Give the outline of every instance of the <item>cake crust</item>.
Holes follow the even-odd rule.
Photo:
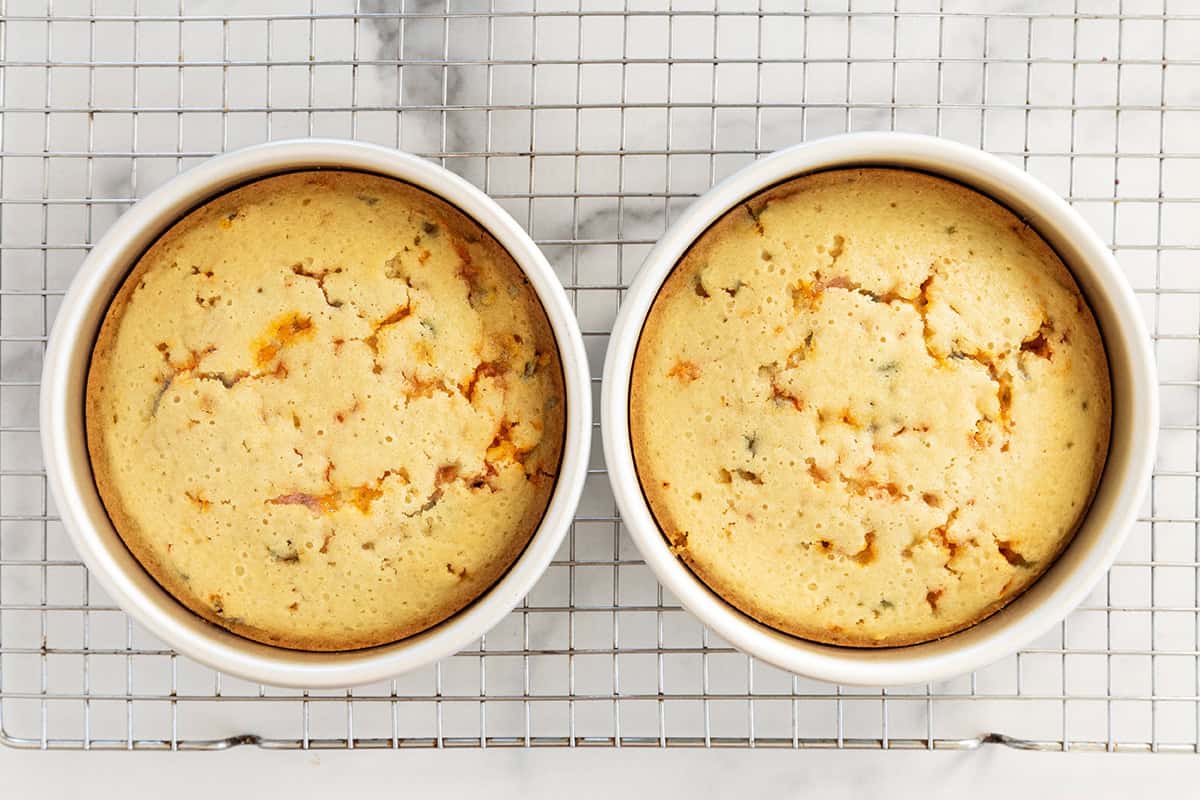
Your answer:
[[[975,624],[1017,597],[1045,571],[1071,540],[1099,482],[1108,448],[1111,396],[1107,362],[1097,325],[1070,273],[1046,242],[1002,205],[957,183],[914,171],[870,168],[832,170],[791,180],[759,194],[713,223],[677,264],[654,301],[639,339],[630,386],[630,433],[637,473],[652,513],[673,550],[702,581],[736,607],[771,627],[812,641],[859,647],[901,646],[940,638]]]
[[[298,172],[260,180],[220,196],[185,216],[142,256],[112,301],[94,346],[85,401],[87,439],[95,481],[111,520],[129,549],[159,584],[193,612],[246,638],[288,648],[321,651],[359,649],[403,639],[445,620],[488,590],[517,559],[540,522],[552,492],[562,451],[565,416],[563,379],[557,347],[543,308],[513,258],[480,226],[445,202],[416,187],[376,175],[334,170]]]

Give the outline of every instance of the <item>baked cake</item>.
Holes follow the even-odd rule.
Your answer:
[[[1070,541],[1100,478],[1108,447],[1111,403],[1107,361],[1096,323],[1069,271],[1045,242],[1012,213],[986,197],[953,182],[912,171],[878,168],[828,171],[791,180],[738,205],[707,230],[672,271],[648,314],[635,359],[630,400],[631,437],[639,477],[654,516],[673,549],[703,581],[735,607],[779,630],[820,642],[872,647],[917,643],[950,634],[987,617],[1029,587]]]
[[[110,517],[130,550],[161,585],[194,612],[239,634],[264,643],[306,650],[344,650],[395,641],[438,624],[486,591],[521,553],[545,511],[559,466],[565,413],[562,371],[551,328],[537,297],[515,262],[479,225],[431,194],[393,179],[345,171],[307,171],[263,179],[219,197],[187,215],[143,255],[112,302],[95,345],[86,394],[87,437],[96,483]]]

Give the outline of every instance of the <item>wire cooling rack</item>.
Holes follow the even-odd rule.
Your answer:
[[[0,652],[0,742],[32,748],[216,749],[250,743],[271,748],[649,745],[910,748],[973,748],[994,741],[1028,749],[1200,750],[1200,401],[1200,7],[1190,0],[734,0],[520,0],[328,0],[229,2],[126,0],[0,0]],[[891,129],[940,134],[1003,155],[1065,195],[1111,245],[1141,301],[1159,360],[1164,414],[1152,492],[1110,576],[1071,617],[1024,652],[957,680],[885,691],[843,688],[794,677],[740,655],[701,626],[658,586],[621,528],[596,442],[586,494],[570,536],[545,577],[516,611],[472,648],[425,670],[352,691],[304,692],[247,684],[180,658],[122,614],[76,560],[48,494],[38,443],[37,394],[45,338],[66,285],[95,241],[131,203],[182,170],[218,152],[270,139],[312,135],[358,138],[421,153],[460,173],[499,200],[543,246],[575,305],[596,376],[621,295],[649,247],[673,217],[715,181],[774,148],[847,130]]]

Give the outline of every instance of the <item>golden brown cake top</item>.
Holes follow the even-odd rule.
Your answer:
[[[87,389],[87,433],[96,482],[111,518],[131,551],[164,587],[195,612],[244,636],[301,650],[349,649],[393,641],[437,624],[485,591],[520,554],[544,512],[559,465],[565,412],[561,369],[553,335],[537,297],[510,256],[478,224],[423,190],[385,177],[342,171],[309,171],[268,178],[223,195],[183,218],[142,257],[112,303],[95,347]]]
[[[1107,455],[1111,387],[1098,328],[1070,274],[1045,242],[1003,207],[970,189],[926,174],[892,169],[845,169],[799,178],[765,192],[726,214],[700,238],[671,273],[648,315],[634,363],[630,423],[636,466],[653,514],[681,559],[729,602],[771,626],[813,640],[861,646],[898,645],[940,637],[979,621],[1028,587],[1068,543],[1088,505]]]

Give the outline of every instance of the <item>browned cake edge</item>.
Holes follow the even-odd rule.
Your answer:
[[[703,563],[693,558],[687,547],[687,533],[670,511],[660,484],[661,475],[670,475],[670,464],[653,464],[643,422],[652,411],[644,386],[649,376],[649,359],[642,359],[643,347],[653,347],[672,324],[661,301],[693,290],[695,277],[707,260],[711,248],[740,228],[750,228],[769,203],[812,190],[870,179],[915,185],[919,188],[950,193],[965,206],[973,206],[976,216],[1012,228],[1052,272],[1055,280],[1075,295],[1083,322],[1099,332],[1095,319],[1072,274],[1044,239],[1008,209],[980,192],[952,181],[917,171],[893,168],[858,168],[829,170],[798,177],[762,191],[730,210],[701,234],[668,275],[651,306],[641,332],[631,372],[629,406],[629,426],[635,469],[652,515],[674,554],[706,585],[734,607],[766,625],[799,638],[827,644],[864,648],[900,647],[940,639],[978,624],[1017,598],[1048,570],[1071,542],[1088,511],[1098,488],[1108,451],[1111,428],[1111,389],[1102,397],[1105,425],[1090,494],[1051,558],[1046,559],[1021,582],[1015,581],[1009,591],[969,620],[926,634],[900,634],[878,639],[801,624],[771,612],[728,585]]]
[[[424,631],[454,615],[488,591],[521,555],[543,518],[556,482],[564,443],[566,407],[561,359],[558,346],[544,309],[527,278],[510,254],[482,227],[453,206],[424,190],[388,176],[339,170],[297,172],[263,178],[212,199],[177,222],[142,255],[111,302],[97,337],[90,362],[85,397],[85,430],[93,476],[106,511],[122,541],[151,577],[180,603],[204,619],[252,641],[285,648],[312,651],[340,651],[361,649],[395,642]],[[339,637],[271,632],[215,614],[146,544],[142,530],[128,512],[112,477],[112,457],[100,432],[107,424],[101,416],[101,400],[106,391],[115,339],[131,297],[144,273],[155,263],[155,255],[188,232],[222,217],[234,208],[316,182],[332,186],[337,183],[354,185],[368,180],[383,179],[392,182],[411,206],[437,217],[453,235],[483,245],[503,276],[526,287],[527,291],[520,299],[533,326],[537,349],[552,354],[554,389],[561,400],[558,413],[547,414],[539,447],[553,447],[544,463],[554,464],[554,479],[537,479],[537,490],[504,554],[465,580],[475,584],[475,589],[416,622],[370,636]]]

